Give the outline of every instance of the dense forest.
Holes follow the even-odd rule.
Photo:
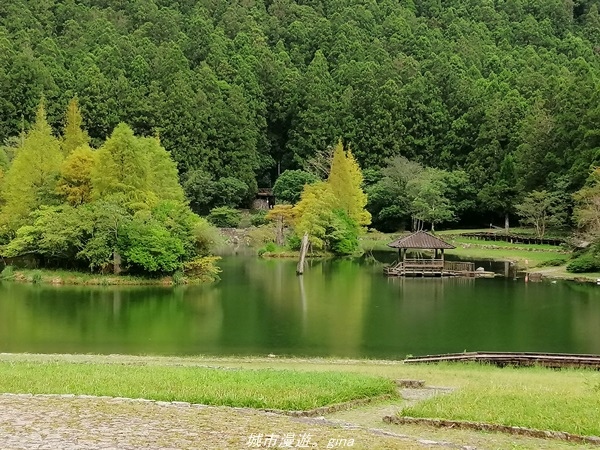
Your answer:
[[[271,187],[282,172],[289,169],[306,169],[311,159],[341,139],[362,167],[374,226],[390,230],[409,225],[411,215],[396,201],[397,179],[416,169],[427,182],[420,184],[421,197],[443,191],[447,208],[434,221],[476,226],[503,221],[504,215],[517,213],[519,204],[533,192],[542,193],[568,212],[573,206],[572,194],[583,188],[593,166],[600,163],[600,14],[597,0],[237,0],[5,0],[0,3],[0,168],[6,170],[26,131],[33,127],[40,98],[46,98],[48,120],[53,130],[62,130],[68,101],[77,96],[91,147],[100,147],[122,121],[128,124],[136,136],[157,136],[176,163],[180,180],[192,205],[207,209],[224,203],[218,194],[230,188],[238,192],[240,206],[252,198],[258,187]]]

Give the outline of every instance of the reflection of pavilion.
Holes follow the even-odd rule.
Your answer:
[[[406,236],[402,237],[387,245],[393,248],[398,248],[399,256],[398,260],[391,265],[384,268],[384,273],[388,276],[418,276],[422,277],[465,276],[475,276],[481,273],[475,271],[474,263],[468,262],[464,262],[444,261],[444,250],[449,249],[454,249],[454,246],[431,234],[424,231],[419,231]],[[433,250],[433,256],[430,258],[408,258],[407,255],[408,250]],[[482,274],[488,274],[484,271]]]

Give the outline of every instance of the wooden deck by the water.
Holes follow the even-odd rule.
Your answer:
[[[445,362],[475,362],[491,364],[499,366],[542,366],[552,368],[564,368],[568,367],[600,369],[600,355],[542,353],[519,353],[497,352],[470,352],[468,353],[461,353],[423,356],[417,357],[409,357],[403,361],[408,364],[421,364]]]
[[[494,273],[488,272],[476,271],[474,263],[468,262],[445,261],[442,259],[405,259],[396,262],[384,268],[384,274],[391,277],[452,277],[456,276],[469,277],[493,277]]]

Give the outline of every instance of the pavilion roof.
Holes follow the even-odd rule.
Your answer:
[[[454,246],[427,232],[423,231],[419,231],[406,236],[403,236],[388,244],[389,247],[403,249],[401,248],[412,249],[454,249]]]

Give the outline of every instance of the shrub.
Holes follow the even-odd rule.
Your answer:
[[[249,241],[249,245],[256,247],[264,245],[270,242],[275,242],[276,237],[275,228],[271,225],[264,225],[257,228],[251,229],[247,232],[247,234]]]
[[[222,244],[223,239],[216,227],[204,218],[200,218],[193,226],[192,233],[197,253],[204,256],[209,254],[215,248]]]
[[[300,170],[285,170],[279,177],[274,184],[273,191],[278,203],[286,203],[293,204],[299,201],[302,192],[306,184],[311,184],[318,181],[317,177],[310,173]]]
[[[218,279],[218,275],[222,270],[217,266],[217,262],[221,258],[217,256],[207,256],[205,257],[200,257],[184,264],[184,274],[190,278],[202,281],[214,281]]]
[[[546,267],[560,266],[566,263],[567,261],[566,259],[558,258],[556,259],[552,259],[547,261],[543,261],[543,262],[539,264],[539,266]]]
[[[251,216],[250,221],[251,225],[255,227],[258,227],[266,224],[269,222],[266,217],[268,211],[264,210],[260,210]]]
[[[9,265],[4,268],[0,274],[0,280],[13,280],[14,278],[14,267],[10,265]]]
[[[215,193],[214,181],[211,174],[202,170],[195,170],[188,172],[183,182],[183,187],[191,207],[196,212],[201,213],[205,213],[209,211],[210,207],[214,205],[213,200]]]
[[[286,246],[291,250],[300,250],[302,241],[300,237],[296,234],[294,233],[287,238],[286,242]]]
[[[247,184],[233,177],[226,177],[218,180],[215,184],[215,191],[214,195],[216,204],[220,206],[228,206],[233,208],[241,205],[242,201],[248,194],[249,189]]]
[[[277,251],[278,247],[277,246],[274,242],[270,242],[265,245],[265,246],[258,250],[258,255],[261,256],[266,253],[272,253],[276,251]]]
[[[176,285],[180,285],[185,284],[186,279],[185,278],[184,274],[181,270],[177,270],[172,276],[173,283]]]
[[[125,263],[137,271],[141,270],[150,273],[172,273],[179,269],[182,259],[185,254],[184,244],[180,238],[169,231],[159,222],[155,220],[145,220],[141,217],[136,217],[130,223],[123,227],[118,243]]]
[[[241,213],[237,210],[229,207],[223,206],[225,207],[218,207],[211,210],[209,215],[208,215],[207,219],[216,226],[222,228],[237,228],[241,220]]]
[[[354,253],[358,248],[358,241],[359,227],[356,222],[347,215],[344,211],[336,210],[334,213],[333,219],[327,230],[326,240],[330,248],[334,253],[342,255],[348,255]]]
[[[570,262],[567,266],[567,272],[578,273],[595,272],[600,270],[600,259],[594,255],[589,253],[587,253]]]
[[[38,284],[42,282],[42,273],[38,270],[37,270],[33,272],[32,277],[32,281],[34,284]]]

